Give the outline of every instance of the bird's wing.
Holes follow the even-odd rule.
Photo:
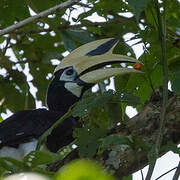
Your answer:
[[[31,139],[34,138],[38,138],[60,118],[63,114],[64,113],[59,112],[49,111],[45,109],[36,109],[34,110],[26,110],[18,112],[5,120],[1,123],[0,124],[0,148],[4,146],[13,146],[15,147],[22,143],[26,142]]]
[[[64,146],[68,145],[70,143],[74,140],[73,136],[73,132],[74,128],[78,125],[77,123],[79,118],[77,118],[70,116],[70,117],[66,119],[61,123],[54,129],[53,130],[49,136],[47,137],[46,146],[51,152],[56,152],[61,148]]]

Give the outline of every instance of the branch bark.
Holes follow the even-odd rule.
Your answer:
[[[114,24],[121,23],[127,21],[135,21],[135,18],[131,17],[133,18],[119,17],[118,19],[114,20],[110,20],[103,22],[97,22],[85,21],[80,24],[68,25],[70,24],[63,24],[59,26],[55,29],[54,28],[52,29],[53,28],[43,29],[44,28],[40,29],[23,30],[17,30],[14,32],[12,33],[17,34],[33,34],[43,32],[49,32],[53,30],[62,30],[73,29],[85,27],[93,27],[106,26],[110,24]]]
[[[19,23],[12,25],[0,31],[0,36],[11,32],[14,31],[14,30],[24,26],[35,21],[39,19],[47,16],[53,13],[58,10],[60,10],[66,7],[71,6],[75,4],[81,0],[69,0],[65,2],[55,6],[40,13],[34,16],[28,18],[24,20],[19,22]]]
[[[180,161],[178,165],[178,166],[174,175],[173,180],[178,180],[178,179],[180,175]]]
[[[120,130],[118,133],[119,136],[124,135],[128,135],[137,136],[142,138],[144,142],[151,144],[155,144],[157,135],[159,128],[159,124],[161,112],[161,107],[160,105],[162,100],[160,99],[152,104],[152,101],[146,104],[141,112],[133,118],[128,121],[126,128]],[[116,176],[120,179],[124,176],[131,174],[145,167],[148,163],[147,152],[145,152],[140,149],[136,151],[130,148],[125,149],[127,150],[119,150],[115,157],[119,160],[119,167],[113,167],[113,165],[107,165],[107,161],[109,157],[111,150],[105,152],[102,157],[100,161],[107,167],[114,171]],[[180,96],[173,95],[168,101],[168,105],[166,117],[166,125],[162,141],[162,145],[167,145],[168,141],[172,141],[177,144],[180,142]],[[74,159],[80,158],[77,150],[74,150],[65,158],[59,162],[56,163],[49,166],[49,170],[53,171],[57,171],[61,167]],[[167,152],[161,150],[159,157]]]

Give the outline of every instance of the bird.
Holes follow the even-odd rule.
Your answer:
[[[85,92],[97,83],[113,76],[122,75],[132,73],[139,73],[140,71],[132,68],[118,67],[114,67],[105,68],[109,65],[123,63],[140,63],[136,58],[118,54],[113,54],[113,50],[119,40],[115,38],[107,38],[105,39],[96,40],[83,45],[72,51],[69,55],[65,57],[55,69],[53,78],[48,86],[46,98],[47,109],[43,108],[19,111],[0,123],[0,157],[11,157],[20,160],[22,160],[27,154],[36,149],[38,140],[43,133],[47,130],[59,119],[65,114],[72,105],[80,100]],[[57,152],[62,147],[73,141],[72,132],[78,121],[78,117],[71,116],[67,118],[56,127],[47,138],[45,144],[47,149],[52,152]]]

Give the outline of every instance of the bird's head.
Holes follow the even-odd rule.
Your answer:
[[[107,65],[111,65],[117,63],[135,63],[139,61],[131,57],[126,56],[117,54],[113,54],[112,52],[114,48],[118,42],[118,40],[113,38],[107,38],[109,39],[104,39],[91,42],[84,45],[78,48],[71,52],[68,56],[64,58],[61,62],[56,68],[54,72],[54,77],[48,89],[47,98],[47,104],[50,110],[64,111],[66,112],[70,106],[80,99],[85,91],[91,87],[95,84],[110,77],[114,76],[127,74],[132,73],[136,73],[141,72],[132,68],[106,68]]]

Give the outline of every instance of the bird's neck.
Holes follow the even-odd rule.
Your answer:
[[[80,98],[74,95],[65,88],[63,83],[56,82],[54,79],[50,84],[48,88],[47,96],[46,101],[47,99],[47,105],[49,109],[49,110],[56,111],[60,111],[66,113],[71,106],[80,99]]]

